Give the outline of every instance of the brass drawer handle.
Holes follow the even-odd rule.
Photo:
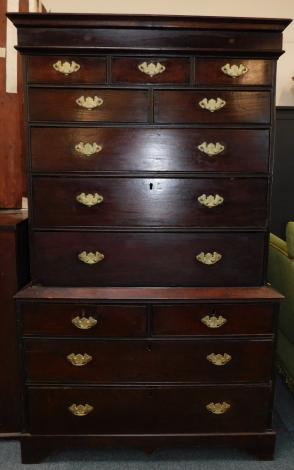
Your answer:
[[[219,261],[222,257],[222,255],[216,252],[204,254],[204,252],[202,252],[196,256],[196,259],[204,264],[208,265],[212,265]]]
[[[201,322],[210,328],[218,328],[225,324],[227,321],[224,317],[220,316],[218,318],[214,316],[210,317],[207,314],[207,316],[201,319]]]
[[[232,358],[229,354],[225,353],[224,355],[218,354],[216,355],[213,353],[207,356],[207,360],[211,362],[213,364],[217,366],[222,366],[227,364]]]
[[[248,68],[243,65],[244,64],[237,65],[233,65],[231,66],[228,62],[226,65],[221,68],[222,72],[232,78],[236,78],[243,75],[248,72]]]
[[[199,103],[200,107],[209,111],[212,112],[216,111],[220,109],[227,104],[226,103],[226,102],[220,98],[218,96],[217,100],[213,99],[207,100],[207,98],[205,98],[201,101]]]
[[[80,142],[79,144],[75,145],[75,149],[80,153],[87,156],[90,156],[96,153],[99,153],[102,149],[103,148],[96,143],[92,143],[94,144]]]
[[[100,253],[97,251],[95,254],[91,252],[87,253],[84,251],[78,255],[79,260],[80,260],[85,263],[90,265],[95,264],[100,261],[104,259],[104,255]]]
[[[206,406],[206,409],[214,414],[222,414],[226,412],[230,407],[230,405],[225,402],[221,403],[223,404],[218,403],[214,404],[213,402]]]
[[[90,316],[89,318],[83,317],[81,318],[78,316],[71,320],[71,321],[77,328],[82,329],[89,329],[93,327],[97,324],[97,320]]]
[[[94,98],[81,96],[76,101],[76,102],[78,105],[83,107],[90,111],[91,110],[103,104],[103,100],[100,98],[96,96]]]
[[[76,416],[84,416],[91,412],[93,409],[93,407],[87,404],[83,405],[78,405],[74,404],[68,408],[69,411]]]
[[[217,194],[214,196],[212,195],[206,196],[206,194],[204,194],[199,197],[198,196],[198,201],[203,205],[209,208],[213,208],[223,203],[224,199],[225,198],[223,198]]]
[[[204,142],[198,146],[198,149],[202,152],[210,156],[212,156],[216,155],[221,152],[226,148],[218,142],[216,144],[212,143],[207,144],[207,142]]]
[[[164,66],[158,62],[157,62],[156,66],[154,63],[151,63],[147,65],[147,62],[144,62],[138,66],[139,70],[144,73],[152,77],[165,71],[166,70],[165,66]]]
[[[83,366],[85,365],[92,360],[92,357],[85,353],[84,355],[80,354],[75,355],[74,353],[71,354],[67,356],[68,361],[72,363],[75,366]]]
[[[82,193],[76,197],[77,201],[80,203],[89,207],[91,207],[102,202],[104,198],[96,193],[94,195],[90,194],[86,195],[85,193]]]
[[[68,62],[67,61],[62,63],[61,60],[60,60],[53,64],[53,68],[57,71],[67,76],[68,75],[72,73],[76,72],[80,69],[80,65],[78,64],[74,61],[71,62],[71,64]]]

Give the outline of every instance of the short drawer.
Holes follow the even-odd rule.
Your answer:
[[[247,123],[266,124],[270,123],[270,114],[271,92],[228,91],[223,90],[203,91],[189,91],[185,90],[181,91],[163,91],[155,90],[154,95],[154,123],[212,123]]]
[[[39,177],[33,179],[33,223],[37,226],[57,227],[62,226],[92,226],[96,227],[111,226],[127,226],[196,227],[264,227],[266,223],[267,205],[267,178],[262,178],[212,178],[191,179],[183,178],[67,178],[44,178]],[[44,210],[44,201],[46,201],[46,210]]]
[[[43,340],[25,339],[25,351],[27,375],[27,381],[32,382],[96,383],[193,382],[205,382],[209,383],[224,382],[256,382],[269,381],[271,376],[273,343],[272,339],[264,340],[218,340],[214,339],[204,340],[105,340],[49,339]]]
[[[62,335],[79,336],[84,338],[91,337],[142,337],[146,335],[146,307],[142,306],[120,305],[58,304],[52,303],[26,303],[22,304],[22,310],[23,332],[26,335]]]
[[[251,335],[274,334],[274,328],[275,305],[271,304],[207,304],[185,305],[153,305],[153,325],[152,330],[154,336],[183,336],[204,335],[211,336],[219,335],[223,336],[230,335]]]
[[[27,56],[27,79],[28,83],[55,83],[60,84],[75,83],[80,84],[87,83],[94,83],[99,84],[106,83],[106,57],[55,56]]]
[[[160,57],[156,58],[120,57],[112,58],[112,83],[137,83],[160,84],[190,84],[190,58],[164,58]]]
[[[267,428],[270,393],[269,387],[263,386],[171,387],[158,387],[154,388],[150,387],[140,388],[129,387],[125,388],[87,388],[83,387],[73,388],[40,388],[30,387],[28,393],[29,413],[29,427],[28,431],[32,434],[117,434],[163,434],[200,433],[265,432]],[[216,414],[208,410],[207,405],[221,403],[226,411],[221,414]],[[79,417],[73,413],[80,413]]]
[[[264,285],[263,274],[264,247],[266,234],[262,232],[235,232],[231,233],[217,232],[182,233],[174,232],[97,232],[93,231],[89,232],[43,232],[35,232],[34,249],[34,260],[32,276],[33,283],[49,286],[96,287],[163,287],[167,286],[206,287],[216,287],[259,286]]]
[[[252,60],[231,58],[229,59],[218,59],[196,58],[195,77],[196,84],[205,85],[224,85],[229,86],[252,85],[271,85],[273,78],[273,62],[270,60]]]
[[[268,172],[269,138],[269,130],[245,129],[185,129],[115,128],[103,127],[99,128],[47,127],[31,127],[31,158],[33,171],[89,171],[138,171],[153,172],[157,171],[224,172]]]
[[[29,120],[36,121],[49,121],[104,122],[147,122],[148,114],[148,92],[141,90],[116,90],[94,89],[57,89],[31,88],[29,91]]]

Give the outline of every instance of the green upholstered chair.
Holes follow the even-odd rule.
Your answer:
[[[290,391],[294,394],[294,222],[288,222],[286,229],[286,241],[283,240],[272,234],[270,236],[269,259],[268,270],[268,282],[278,291],[286,297],[281,303],[279,325],[278,346],[278,370],[284,379]]]

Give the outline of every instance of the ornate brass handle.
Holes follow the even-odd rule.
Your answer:
[[[154,63],[151,63],[147,65],[147,62],[144,62],[138,66],[139,70],[144,73],[152,77],[165,71],[165,66],[164,66],[158,62],[157,62],[156,66]]]
[[[206,406],[206,409],[214,414],[222,414],[226,412],[230,407],[230,405],[225,402],[221,403],[223,404],[218,403],[214,404],[213,402]]]
[[[78,143],[80,144],[75,145],[75,149],[80,153],[87,156],[90,156],[101,151],[102,149],[103,148],[96,143],[91,144],[89,143],[84,144],[83,142]]]
[[[206,196],[206,194],[204,194],[199,197],[198,196],[198,201],[203,205],[209,208],[213,208],[223,203],[224,199],[225,198],[223,198],[217,194],[214,196],[212,195]]]
[[[232,78],[236,78],[245,74],[248,70],[249,69],[242,64],[238,65],[233,65],[231,66],[228,62],[226,65],[221,68],[222,72]]]
[[[218,318],[214,316],[210,317],[207,314],[207,316],[201,319],[201,322],[210,328],[218,328],[225,324],[227,321],[224,317],[220,316]]]
[[[91,317],[91,315],[89,318],[83,317],[81,318],[78,316],[71,320],[71,321],[77,328],[82,329],[89,329],[93,327],[97,324],[97,320]]]
[[[80,354],[75,355],[73,352],[72,354],[68,355],[67,358],[74,366],[83,366],[85,365],[92,360],[92,357],[85,353],[84,355]]]
[[[95,254],[91,252],[87,253],[84,251],[78,255],[79,260],[80,260],[85,263],[90,265],[95,264],[100,261],[104,259],[104,255],[100,253],[97,251]]]
[[[93,409],[93,407],[87,404],[83,405],[78,405],[74,404],[68,408],[69,411],[76,416],[84,416],[91,412]]]
[[[91,207],[102,202],[104,198],[96,193],[94,195],[90,194],[86,195],[85,193],[82,193],[76,197],[77,201],[80,203],[89,207]]]
[[[222,366],[228,363],[232,358],[229,354],[225,353],[224,355],[218,354],[216,355],[213,353],[207,356],[207,360],[211,362],[213,364],[217,366]]]
[[[208,265],[212,265],[219,261],[222,257],[222,255],[216,252],[204,254],[204,252],[201,252],[200,254],[196,256],[196,259],[204,264]]]
[[[62,63],[60,60],[53,64],[53,68],[57,71],[67,76],[68,75],[72,73],[76,72],[80,69],[80,65],[78,64],[74,61],[71,62],[71,64],[68,62],[67,61]]]
[[[78,105],[83,107],[90,111],[91,110],[103,104],[103,100],[100,98],[96,96],[94,98],[81,96],[76,101],[76,102]]]
[[[213,99],[207,100],[207,98],[205,98],[201,101],[199,103],[200,107],[207,110],[211,112],[213,112],[220,109],[227,104],[226,103],[226,102],[220,98],[218,96],[217,100]]]
[[[202,152],[210,156],[212,156],[216,155],[221,152],[226,148],[218,142],[215,144],[211,143],[207,144],[208,143],[204,142],[202,144],[198,146],[198,149]]]

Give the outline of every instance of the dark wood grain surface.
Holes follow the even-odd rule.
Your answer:
[[[216,179],[153,178],[33,178],[33,224],[37,226],[56,227],[60,226],[101,227],[105,226],[172,227],[264,227],[266,222],[267,206],[267,179],[220,178]],[[90,207],[77,200],[80,194],[103,197],[102,201]],[[199,201],[202,196],[217,198],[221,198],[222,202],[214,207],[209,207]],[[46,201],[46,210],[44,210],[44,201]]]
[[[35,236],[34,255],[34,284],[41,284],[49,286],[78,287],[145,287],[183,286],[187,287],[248,286],[263,286],[263,269],[262,265],[265,233],[184,233],[168,232],[164,233],[84,232],[37,232]],[[105,259],[91,266],[79,260],[78,255],[84,251],[103,254]],[[196,256],[202,252],[207,253],[217,252],[223,256],[219,261],[212,265],[206,265],[197,260]]]
[[[270,389],[266,386],[251,386],[237,387],[219,386],[217,387],[159,387],[129,388],[125,389],[117,388],[33,388],[29,388],[30,416],[30,425],[29,429],[30,433],[53,434],[60,433],[81,434],[134,434],[139,435],[199,433],[265,432]],[[67,409],[73,404],[87,404],[93,406],[93,411],[84,417],[75,416]],[[227,402],[232,407],[222,415],[216,415],[208,411],[205,406],[212,402],[217,403]],[[51,418],[56,415],[56,419]]]
[[[92,127],[38,127],[30,126],[32,170],[41,172],[90,171],[128,172],[132,171],[157,172],[221,172],[242,173],[267,172],[269,167],[269,143],[270,134],[269,130],[250,129],[192,128],[130,128]],[[79,142],[101,145],[101,151],[90,156],[83,155],[74,148]],[[209,156],[198,148],[205,142],[215,144],[220,143],[224,148],[221,152],[213,156]]]
[[[96,383],[179,383],[185,382],[194,383],[206,382],[215,384],[219,382],[233,383],[244,382],[267,382],[271,372],[273,344],[272,339],[264,340],[226,340],[213,338],[193,341],[181,340],[98,340],[94,341],[78,339],[49,339],[45,341],[36,339],[26,339],[25,345],[27,381],[31,382]],[[73,365],[67,358],[71,354],[86,354],[92,357],[91,361],[82,366]],[[214,364],[206,358],[212,354],[228,354],[232,358],[227,364],[219,366]]]

